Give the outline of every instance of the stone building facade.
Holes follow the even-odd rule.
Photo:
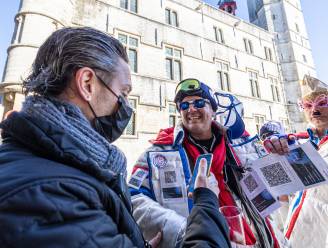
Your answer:
[[[269,31],[275,36],[274,41],[277,48],[277,54],[281,69],[282,81],[286,95],[287,107],[290,118],[290,122],[295,130],[304,130],[304,119],[303,115],[300,115],[297,105],[297,101],[301,95],[299,84],[300,80],[303,80],[304,75],[316,76],[316,73],[309,40],[307,33],[301,6],[300,0],[248,0],[248,5],[250,20],[253,23]]]
[[[289,130],[301,129],[304,125],[302,116],[296,108],[295,102],[299,92],[298,81],[305,74],[315,75],[313,61],[302,14],[298,0],[249,1],[250,23],[197,0],[21,0],[21,4],[15,20],[16,24],[11,45],[8,49],[8,56],[1,85],[2,101],[2,114],[11,109],[19,109],[24,98],[20,91],[21,80],[26,76],[40,44],[55,30],[65,26],[90,26],[106,32],[118,38],[126,47],[130,59],[133,87],[130,100],[135,110],[133,117],[123,136],[116,142],[128,156],[128,161],[130,166],[148,145],[148,140],[154,138],[159,129],[174,125],[178,119],[173,100],[175,87],[181,78],[195,77],[207,83],[214,89],[232,92],[243,102],[245,109],[244,120],[250,133],[255,134],[264,121],[273,119],[282,121]],[[298,32],[292,29],[297,27],[292,25],[293,18],[297,18]],[[292,2],[298,3],[297,7],[292,8]]]

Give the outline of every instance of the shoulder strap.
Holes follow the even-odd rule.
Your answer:
[[[274,240],[268,227],[265,221],[258,213],[255,208],[250,201],[246,196],[241,187],[239,181],[243,177],[244,170],[242,167],[238,166],[230,147],[227,145],[227,152],[226,161],[224,167],[224,177],[227,184],[230,189],[240,200],[243,207],[253,222],[258,235],[259,242],[261,247],[268,248],[274,248]]]

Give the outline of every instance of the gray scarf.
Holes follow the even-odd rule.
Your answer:
[[[51,98],[46,98],[39,96],[28,96],[23,105],[22,112],[33,118],[36,118],[50,124],[58,129],[65,130],[65,134],[70,141],[74,144],[74,149],[79,151],[78,153],[74,152],[74,157],[81,155],[81,160],[85,160],[86,157],[95,165],[99,167],[99,169],[108,169],[116,173],[123,173],[126,177],[126,157],[120,149],[110,143],[96,131],[92,127],[90,123],[86,118],[78,107],[72,104],[66,102],[62,102],[57,99]],[[64,147],[65,153],[73,152]],[[58,146],[62,146],[62,144],[57,144]]]

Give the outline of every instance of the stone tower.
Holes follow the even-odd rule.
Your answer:
[[[316,76],[316,73],[310,45],[301,7],[300,0],[248,0],[248,9],[250,22],[267,30],[275,34],[274,42],[277,50],[277,56],[280,62],[282,78],[285,89],[289,115],[292,129],[297,131],[304,130],[305,127],[303,114],[299,112],[297,102],[301,95],[299,84],[300,80],[306,75]]]
[[[6,63],[0,88],[1,93],[3,93],[3,99],[1,112],[5,113],[9,110],[14,109],[19,109],[23,99],[21,88],[22,78],[24,78],[30,70],[30,67],[35,57],[37,51],[39,47],[48,36],[54,31],[61,27],[71,24],[74,2],[74,0],[58,0],[54,1],[50,0],[21,0],[19,10],[15,18],[15,29],[13,35],[11,44],[7,51],[8,54]]]

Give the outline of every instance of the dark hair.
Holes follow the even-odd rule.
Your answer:
[[[85,27],[77,28],[68,27],[56,31],[49,36],[39,49],[32,67],[32,72],[23,82],[23,87],[25,94],[32,93],[47,96],[55,96],[63,92],[67,87],[69,82],[79,68],[85,67],[89,67],[96,70],[107,72],[111,80],[115,72],[120,58],[128,63],[128,58],[125,50],[123,46],[118,40],[107,34],[92,28]]]

